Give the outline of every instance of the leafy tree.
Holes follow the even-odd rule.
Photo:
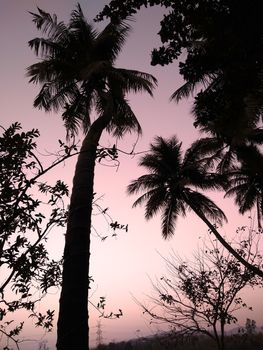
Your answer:
[[[256,328],[256,321],[254,320],[252,320],[248,318],[247,317],[245,326],[246,332],[248,335],[252,335],[255,334]]]
[[[127,132],[136,131],[141,133],[141,127],[126,98],[127,92],[146,92],[151,95],[156,82],[155,78],[148,74],[133,70],[129,70],[115,67],[115,62],[129,32],[129,27],[124,21],[111,22],[99,33],[87,22],[79,4],[76,9],[72,12],[69,24],[58,22],[56,17],[39,9],[37,13],[33,14],[33,20],[38,29],[42,31],[44,37],[34,39],[29,42],[30,46],[40,58],[40,62],[31,65],[28,69],[28,75],[31,82],[40,83],[41,89],[33,105],[46,111],[63,109],[62,117],[69,137],[76,134],[81,127],[85,135],[76,167],[68,217],[66,239],[63,263],[63,276],[58,325],[58,333],[57,348],[63,350],[76,348],[80,349],[88,349],[88,312],[87,308],[89,281],[90,234],[93,193],[93,185],[95,162],[99,141],[104,130],[109,131],[113,136],[121,137]],[[92,111],[97,112],[97,118],[92,123],[90,116]]]
[[[49,310],[45,313],[36,311],[36,307],[46,295],[51,287],[60,287],[62,278],[61,272],[62,268],[62,259],[55,260],[49,255],[46,244],[51,231],[58,227],[65,227],[67,220],[67,208],[65,201],[69,194],[67,185],[59,180],[52,186],[42,179],[54,168],[71,157],[80,154],[75,144],[67,145],[59,139],[60,150],[52,155],[54,159],[50,165],[44,165],[37,150],[36,139],[40,136],[37,128],[27,132],[22,131],[20,123],[15,123],[6,129],[1,126],[2,132],[0,139],[0,163],[2,176],[0,182],[0,216],[1,220],[0,237],[1,248],[0,261],[0,270],[1,274],[0,285],[0,344],[6,343],[6,350],[13,341],[18,349],[22,341],[21,336],[24,326],[24,322],[16,323],[16,312],[24,308],[34,320],[36,326],[40,327],[49,332],[53,329],[54,310]],[[122,225],[112,219],[107,210],[101,207],[95,197],[93,204],[95,216],[102,214],[112,232],[112,236],[117,236],[117,230],[127,230],[127,225]],[[89,300],[90,304],[99,312],[101,318],[120,318],[122,311],[106,313],[105,306],[107,301],[102,296],[97,306]],[[106,158],[116,160],[116,153],[113,158],[111,149],[99,148],[97,154],[98,162]],[[93,226],[93,230],[101,240],[105,240],[108,236],[101,236]]]
[[[61,143],[60,155],[50,166],[46,167],[40,162],[36,148],[36,139],[39,135],[38,129],[33,129],[27,132],[22,132],[20,123],[15,123],[6,129],[1,126],[2,132],[0,138],[0,166],[1,170],[0,189],[0,269],[1,273],[0,286],[0,328],[1,340],[4,341],[3,337],[7,337],[7,345],[11,339],[15,343],[17,348],[20,341],[18,337],[23,329],[24,322],[17,324],[15,320],[15,313],[23,308],[29,312],[29,316],[34,318],[36,326],[42,327],[49,332],[53,327],[54,310],[49,310],[45,313],[38,313],[35,306],[47,293],[50,287],[58,287],[61,282],[61,260],[56,261],[49,256],[46,246],[46,242],[50,231],[57,227],[64,227],[67,220],[67,210],[63,201],[69,194],[67,185],[59,180],[53,185],[40,181],[47,172],[76,153],[75,145],[66,147]]]
[[[243,300],[240,294],[245,287],[254,287],[263,282],[241,264],[228,252],[218,246],[209,236],[209,245],[205,244],[194,256],[193,261],[184,261],[180,257],[173,254],[165,260],[167,267],[167,276],[162,277],[159,281],[153,283],[154,291],[154,295],[149,298],[150,304],[146,305],[139,303],[143,308],[145,314],[151,317],[151,322],[165,323],[171,326],[177,334],[186,335],[203,334],[208,336],[216,342],[218,350],[225,350],[225,328],[226,326],[237,322],[236,312],[244,307],[252,310]],[[251,255],[251,237],[245,237],[237,246],[237,250],[243,255],[246,260],[252,259],[253,263],[262,263],[262,256],[258,257],[258,251]]]
[[[195,96],[194,111],[195,125],[203,130],[216,132],[217,136],[221,135],[228,139],[228,144],[234,139],[242,135],[244,130],[255,128],[258,122],[262,122],[262,108],[263,104],[262,91],[262,74],[263,62],[262,49],[263,41],[261,19],[262,4],[260,0],[253,1],[253,7],[249,1],[227,0],[197,0],[190,3],[186,0],[134,0],[128,1],[112,0],[96,18],[101,21],[105,16],[115,20],[135,14],[141,7],[160,5],[168,10],[160,24],[161,28],[158,34],[163,45],[158,49],[154,49],[152,53],[152,64],[165,65],[179,59],[180,72],[186,82],[171,97],[175,102],[201,88],[203,89]]]
[[[220,225],[226,218],[223,212],[214,202],[204,195],[196,190],[219,189],[225,185],[225,178],[218,174],[208,173],[203,165],[198,160],[196,161],[195,153],[190,148],[183,157],[181,146],[176,137],[166,140],[161,137],[157,137],[150,147],[150,152],[141,158],[140,165],[146,168],[148,172],[132,182],[128,187],[128,194],[144,193],[134,202],[133,206],[140,205],[146,203],[145,215],[146,219],[152,218],[158,211],[162,211],[162,233],[164,238],[170,237],[174,232],[176,220],[179,215],[185,216],[187,210],[191,210],[204,222],[219,241],[235,258],[251,271],[263,277],[263,271],[256,266],[249,263],[234,249],[224,239],[220,234],[215,225],[208,220],[211,219]]]

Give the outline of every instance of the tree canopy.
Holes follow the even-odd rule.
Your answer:
[[[198,0],[190,2],[186,0],[171,1],[161,0],[136,0],[128,1],[112,0],[97,17],[97,21],[109,16],[113,21],[135,14],[141,7],[160,5],[168,10],[160,24],[159,36],[163,45],[152,50],[152,64],[165,65],[179,59],[179,71],[186,83],[170,97],[176,101],[195,92],[194,115],[195,121],[194,125],[206,131],[210,130],[229,139],[229,131],[238,135],[242,129],[253,128],[261,121],[263,104],[262,91],[262,79],[263,57],[262,53],[263,41],[263,30],[261,24],[262,3],[258,0],[252,2],[233,0]],[[231,139],[235,136],[231,134]]]

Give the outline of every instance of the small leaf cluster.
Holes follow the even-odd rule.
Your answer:
[[[99,302],[98,302],[96,307],[97,309],[100,313],[100,317],[106,318],[109,319],[119,319],[122,315],[123,317],[123,313],[121,309],[118,310],[118,312],[115,312],[105,313],[106,301],[106,299],[103,295],[101,298],[100,296]]]

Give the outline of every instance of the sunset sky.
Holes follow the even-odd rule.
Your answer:
[[[132,157],[121,153],[119,168],[100,165],[96,166],[95,192],[102,197],[99,203],[102,207],[108,207],[112,218],[123,224],[128,224],[128,232],[120,231],[117,237],[108,237],[103,243],[95,234],[92,238],[91,267],[91,275],[94,280],[91,291],[91,301],[96,304],[101,296],[106,297],[106,310],[110,312],[122,309],[124,316],[118,320],[107,320],[101,319],[104,342],[114,341],[142,336],[156,332],[156,327],[150,326],[139,308],[133,300],[133,296],[142,301],[147,299],[152,290],[149,278],[161,277],[165,272],[165,264],[159,253],[165,257],[172,249],[183,257],[190,257],[200,244],[207,230],[204,224],[196,217],[190,213],[186,218],[179,219],[174,237],[166,242],[161,237],[159,216],[148,222],[145,221],[143,208],[132,209],[133,197],[127,197],[126,188],[130,181],[144,172],[137,165],[139,156]],[[54,152],[58,147],[58,139],[65,139],[65,131],[59,114],[46,113],[33,108],[33,100],[40,88],[28,83],[25,73],[26,67],[35,62],[36,58],[27,45],[29,40],[39,35],[34,26],[28,11],[34,12],[39,7],[48,12],[57,14],[59,19],[67,21],[77,2],[70,0],[0,0],[0,77],[0,93],[1,103],[0,116],[1,124],[5,127],[15,121],[21,122],[24,129],[38,128],[41,134],[38,145],[43,154],[47,151]],[[135,152],[146,151],[155,134],[166,137],[176,134],[183,144],[185,150],[199,135],[192,125],[191,108],[191,99],[182,101],[179,105],[169,101],[170,95],[181,85],[182,80],[178,73],[177,64],[162,67],[150,65],[150,50],[160,44],[157,34],[163,10],[157,7],[146,10],[141,10],[132,23],[133,29],[115,66],[140,70],[153,74],[158,80],[158,87],[154,93],[154,98],[144,95],[129,96],[130,103],[143,129],[143,135],[139,140]],[[226,213],[229,223],[221,229],[221,233],[230,239],[237,226],[249,225],[248,215],[238,216],[237,209],[231,200],[223,199],[223,194],[214,193],[210,195]],[[253,306],[255,311],[249,314],[245,313],[240,314],[240,325],[248,317],[256,320],[258,325],[263,325],[262,308],[262,290],[249,291],[244,294],[246,302]],[[83,10],[89,20],[93,19],[108,1],[104,0],[79,0]],[[50,182],[61,178],[71,186],[74,169],[75,159],[49,175]],[[56,257],[60,257],[63,249],[63,231],[59,230],[50,234],[50,252]],[[95,344],[96,332],[96,325],[99,315],[95,309],[90,306],[90,325],[91,345]],[[118,148],[130,153],[136,140],[136,135],[132,135],[118,142]],[[110,236],[111,232],[100,217],[95,217],[93,226],[101,234]],[[55,291],[45,302],[49,308],[57,308],[59,292]],[[34,329],[30,322],[25,336],[40,339],[42,332]],[[108,135],[103,136],[103,146],[111,146],[116,142]],[[47,337],[51,350],[55,341],[55,332]],[[107,22],[95,23],[96,28],[103,28]],[[37,348],[32,342],[32,349]],[[30,349],[26,343],[25,348]]]

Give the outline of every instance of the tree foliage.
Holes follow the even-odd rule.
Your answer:
[[[262,109],[263,105],[262,92],[262,79],[263,57],[262,53],[263,39],[261,21],[262,4],[260,0],[253,1],[253,6],[249,1],[227,0],[198,0],[190,2],[186,0],[136,0],[128,1],[112,0],[97,17],[97,21],[109,16],[113,21],[133,15],[142,7],[159,5],[168,10],[161,21],[159,35],[163,45],[158,49],[152,50],[152,64],[165,65],[179,59],[179,70],[185,82],[171,97],[175,102],[195,92],[195,99],[193,110],[195,120],[194,125],[204,131],[211,132],[228,144],[237,139],[242,139],[243,133],[255,128],[258,122],[262,120]]]
[[[0,166],[1,170],[0,191],[0,218],[1,222],[0,233],[0,269],[1,273],[0,288],[0,333],[4,335],[18,343],[18,336],[23,328],[23,323],[15,324],[12,314],[21,309],[27,310],[30,316],[35,318],[35,324],[49,331],[53,328],[54,310],[47,310],[46,314],[37,312],[36,305],[48,292],[51,287],[58,287],[61,282],[61,260],[55,260],[49,255],[46,245],[49,233],[56,228],[65,226],[67,219],[67,208],[64,202],[69,194],[67,185],[59,179],[52,185],[40,180],[46,173],[58,164],[76,152],[76,148],[67,146],[67,151],[61,141],[60,156],[49,166],[45,168],[38,157],[36,141],[40,132],[36,129],[26,132],[22,131],[20,123],[15,123],[6,129],[2,128],[2,133],[0,137]]]
[[[154,293],[149,299],[149,305],[138,303],[143,307],[144,313],[150,316],[151,322],[164,323],[168,324],[179,334],[205,334],[215,341],[219,350],[224,348],[225,327],[238,321],[236,313],[240,309],[245,308],[252,310],[243,299],[241,291],[246,287],[254,287],[262,284],[262,280],[246,268],[209,237],[209,244],[205,243],[194,256],[192,260],[184,260],[174,253],[164,259],[167,267],[167,275],[162,277],[157,282],[153,282]],[[262,259],[256,243],[259,238],[259,233],[244,226],[237,229],[239,243],[236,244],[236,248],[243,257],[253,263],[262,264]]]
[[[53,110],[57,112],[62,109],[62,116],[68,136],[76,134],[81,128],[86,134],[91,124],[90,116],[93,110],[99,117],[107,111],[109,121],[104,127],[115,136],[121,137],[127,132],[135,131],[141,133],[141,127],[125,96],[129,92],[146,92],[152,95],[152,90],[156,84],[156,79],[149,74],[134,70],[115,67],[115,61],[123,46],[130,30],[130,26],[124,21],[119,21],[114,24],[110,22],[100,33],[86,19],[79,4],[72,12],[69,23],[58,22],[56,15],[52,15],[38,8],[38,13],[32,13],[33,21],[36,25],[37,29],[41,31],[43,37],[37,37],[29,41],[29,46],[41,60],[27,68],[27,74],[30,78],[30,82],[40,84],[41,89],[34,101],[34,106],[48,111]],[[114,105],[109,113],[109,103]]]
[[[40,134],[36,128],[24,133],[19,123],[15,123],[6,129],[2,127],[2,133],[0,137],[0,163],[2,176],[0,182],[0,216],[1,220],[0,235],[0,269],[1,273],[0,286],[0,340],[3,345],[6,341],[6,350],[13,341],[18,349],[23,340],[21,333],[24,327],[24,321],[19,323],[15,322],[17,312],[22,309],[27,311],[29,318],[33,319],[36,327],[40,327],[49,332],[53,329],[54,310],[38,311],[38,305],[52,287],[60,288],[62,277],[62,257],[58,260],[53,259],[49,253],[47,243],[51,233],[58,235],[56,231],[58,227],[65,228],[68,216],[67,199],[69,195],[68,186],[59,179],[52,185],[45,180],[45,175],[58,165],[71,157],[79,154],[78,147],[74,144],[66,144],[59,139],[59,151],[53,154],[46,154],[54,159],[52,163],[46,166],[44,161],[40,159],[36,141]],[[103,241],[110,235],[115,237],[120,230],[128,231],[128,225],[123,225],[113,220],[106,209],[100,206],[96,193],[94,193],[94,215],[98,216],[102,214],[108,230],[108,235],[102,235],[93,227],[94,233]],[[116,149],[100,147],[96,155],[98,163],[103,160],[116,161],[118,156]],[[118,318],[122,315],[122,311],[105,313],[105,298],[101,297],[97,306],[90,302],[103,318]]]
[[[190,2],[183,0],[168,1],[164,0],[138,0],[126,1],[112,0],[95,19],[100,20],[108,16],[113,22],[135,14],[140,8],[145,7],[159,5],[168,10],[161,21],[160,38],[163,45],[158,49],[154,49],[152,53],[152,64],[164,65],[179,60],[179,71],[185,82],[182,86],[172,94],[171,99],[177,102],[191,94],[195,95],[192,111],[195,120],[193,125],[208,135],[192,144],[191,151],[195,156],[195,163],[203,166],[208,173],[212,172],[226,175],[229,181],[227,187],[227,196],[234,195],[241,214],[255,206],[257,208],[259,227],[262,213],[261,200],[262,187],[260,181],[254,182],[259,173],[253,166],[248,169],[246,157],[247,147],[254,148],[254,157],[259,158],[261,151],[256,147],[262,145],[263,140],[262,125],[262,113],[263,103],[262,94],[263,82],[262,78],[263,58],[262,54],[263,40],[260,13],[262,5],[260,1],[255,1],[251,7],[248,1],[212,0],[198,0]],[[146,201],[146,218],[154,200],[149,191],[139,198],[137,203]],[[170,212],[167,203],[167,212],[170,216],[171,230],[176,215],[170,204]],[[163,222],[167,222],[168,216],[163,211]],[[157,212],[162,206],[158,206],[153,210]],[[139,188],[147,187],[146,183]],[[153,195],[154,190],[149,183]],[[177,200],[177,210],[180,202]]]

